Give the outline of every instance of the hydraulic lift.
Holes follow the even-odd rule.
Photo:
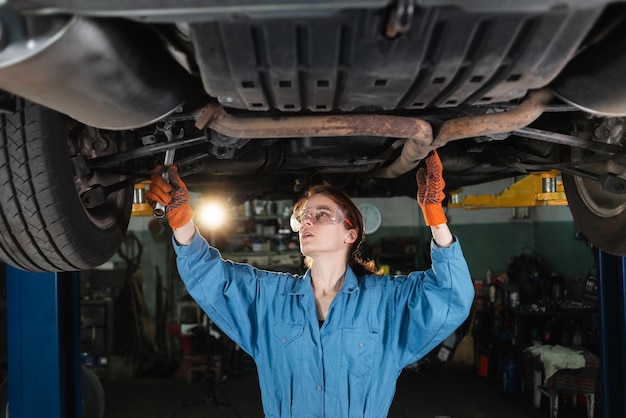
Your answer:
[[[602,251],[597,251],[598,269],[598,303],[601,345],[600,343],[602,403],[603,418],[617,418],[626,417],[626,257],[613,256]]]
[[[7,304],[9,416],[13,418],[82,418],[81,364],[80,357],[80,299],[79,276],[78,272],[60,273],[41,273],[27,272],[7,266]],[[0,417],[4,417],[4,411],[0,411]]]
[[[9,409],[11,418],[82,418],[81,368],[80,357],[80,297],[78,273],[33,273],[7,267],[7,298],[9,381]],[[602,413],[602,418],[623,418],[626,414],[626,257],[616,257],[597,250],[598,268],[598,289],[600,328],[602,405],[598,408]]]
[[[554,170],[546,172],[538,172],[529,174],[498,194],[492,194],[474,195],[462,196],[462,190],[454,191],[450,193],[450,200],[448,203],[448,208],[463,208],[467,210],[474,210],[492,208],[501,208],[547,206],[566,206],[568,205],[559,171]]]

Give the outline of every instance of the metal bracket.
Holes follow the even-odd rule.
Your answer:
[[[189,147],[208,142],[207,135],[186,139],[172,141],[160,142],[152,145],[144,146],[128,152],[114,154],[96,158],[87,161],[88,167],[108,167],[126,161],[146,157],[173,149],[179,149]]]
[[[607,143],[602,143],[594,141],[589,141],[575,136],[551,132],[538,129],[525,127],[514,131],[513,134],[521,137],[539,140],[541,141],[564,145],[586,149],[601,153],[616,154],[622,155],[626,154],[626,147]]]
[[[394,38],[402,34],[407,33],[410,29],[414,14],[415,6],[415,0],[398,0],[392,8],[386,28],[386,36],[390,38]]]
[[[90,209],[101,205],[105,203],[109,194],[117,192],[125,188],[132,186],[137,182],[138,178],[130,178],[123,181],[106,186],[100,185],[99,184],[95,185],[90,189],[81,194],[80,198],[85,208]]]
[[[600,175],[576,168],[562,168],[560,171],[573,175],[596,181],[601,184],[604,191],[616,194],[626,194],[626,181],[613,173],[608,173]]]

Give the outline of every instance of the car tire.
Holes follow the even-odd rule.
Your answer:
[[[563,173],[562,178],[569,207],[573,217],[576,230],[582,233],[586,239],[605,252],[619,256],[626,256],[626,205],[626,194],[616,194],[605,192],[599,182],[581,177]]]
[[[83,412],[82,416],[85,418],[103,418],[105,410],[105,394],[101,382],[95,373],[84,365],[82,365],[82,402]],[[8,418],[9,414],[8,407],[9,403],[8,394],[8,378],[0,385],[0,418]]]
[[[121,243],[128,225],[132,204],[132,186],[108,196],[106,203],[93,209],[84,208],[77,190],[79,182],[84,188],[86,175],[80,178],[74,176],[70,157],[69,132],[70,123],[76,123],[64,116],[47,108],[19,99],[16,112],[0,114],[0,258],[14,267],[29,271],[74,271],[94,268],[109,260]],[[119,181],[124,178],[118,175],[89,173],[90,186],[96,182],[106,185]]]

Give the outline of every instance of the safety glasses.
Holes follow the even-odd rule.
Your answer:
[[[307,207],[296,210],[292,215],[290,221],[291,229],[295,232],[299,232],[304,221],[308,219],[314,224],[323,225],[334,225],[345,221],[350,228],[354,228],[354,225],[347,219],[345,217],[339,208],[331,208],[327,206],[315,206],[311,207]]]

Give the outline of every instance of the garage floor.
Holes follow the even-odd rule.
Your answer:
[[[130,382],[119,382],[103,381],[106,399],[106,418],[134,418],[139,417],[164,418],[228,418],[232,417],[247,418],[263,418],[258,382],[254,375],[228,378],[218,384],[218,399],[231,402],[231,407],[201,401],[208,395],[207,386],[204,382],[188,384],[182,379],[141,379]],[[519,394],[512,394],[502,391],[497,383],[470,374],[439,370],[429,376],[412,372],[404,372],[399,381],[395,398],[388,418],[549,418],[547,400],[545,396],[541,409],[536,409]],[[586,418],[586,411],[584,406],[561,405],[558,418]],[[201,402],[185,409],[180,406]]]

